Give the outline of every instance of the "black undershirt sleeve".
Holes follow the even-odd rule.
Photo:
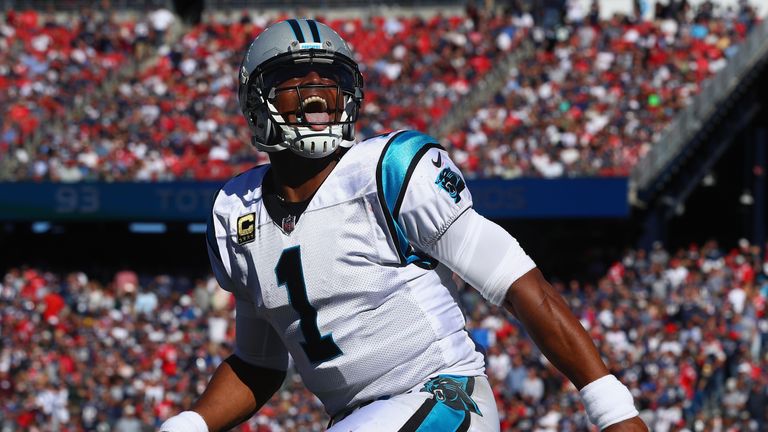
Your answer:
[[[279,389],[287,373],[284,371],[256,366],[250,364],[241,359],[237,355],[233,354],[223,361],[229,364],[235,374],[252,392],[257,402],[257,406],[260,407],[269,400],[274,393]]]

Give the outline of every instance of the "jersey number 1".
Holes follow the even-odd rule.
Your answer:
[[[301,262],[301,254],[299,245],[283,250],[275,269],[278,286],[286,285],[289,303],[299,315],[300,328],[305,340],[301,345],[311,363],[316,364],[332,359],[342,354],[341,349],[334,342],[331,334],[321,335],[317,323],[317,311],[309,301],[305,284]]]

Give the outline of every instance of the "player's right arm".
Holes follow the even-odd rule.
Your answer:
[[[249,301],[238,299],[236,303],[236,351],[218,367],[201,397],[192,407],[192,411],[204,419],[206,429],[199,428],[200,432],[227,430],[247,420],[266,403],[280,387],[285,377],[288,363],[288,356],[279,337],[270,324],[258,317]]]
[[[192,407],[192,411],[200,415],[205,423],[206,429],[199,428],[203,431],[218,431],[227,430],[247,420],[266,403],[279,388],[285,377],[285,371],[259,367],[248,364],[237,356],[233,354],[218,367],[201,397]],[[175,432],[177,429],[160,429],[171,431]],[[190,430],[186,428],[177,430]]]
[[[278,336],[268,323],[250,314],[252,307],[248,302],[238,300],[236,308],[236,348],[234,353],[219,365],[201,397],[194,403],[190,410],[168,419],[160,428],[160,432],[211,432],[227,430],[245,421],[263,406],[280,387],[285,377],[288,360],[287,355]]]
[[[288,361],[288,354],[279,336],[271,325],[259,316],[247,291],[233,280],[229,260],[230,247],[227,232],[221,220],[212,212],[207,231],[208,254],[215,277],[222,288],[233,293],[236,300],[236,331],[235,352],[219,365],[204,392],[191,408],[167,420],[160,428],[160,432],[213,432],[227,430],[245,421],[263,406],[280,387],[285,377]]]

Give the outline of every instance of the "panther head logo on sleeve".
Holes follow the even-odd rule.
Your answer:
[[[466,188],[464,180],[456,173],[446,166],[439,174],[435,182],[437,184],[443,189],[453,198],[455,203],[460,202],[461,198],[460,193]]]

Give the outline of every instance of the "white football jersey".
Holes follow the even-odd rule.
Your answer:
[[[262,182],[269,166],[259,166],[230,180],[216,196],[208,231],[209,255],[219,283],[237,297],[237,353],[244,361],[266,368],[287,369],[289,352],[308,389],[319,397],[331,415],[359,403],[405,392],[437,374],[476,376],[484,373],[484,361],[465,329],[465,319],[455,299],[455,288],[450,269],[420,252],[440,237],[456,218],[472,206],[472,198],[459,171],[433,138],[415,131],[402,131],[361,141],[346,152],[314,196],[294,226],[278,226],[267,213],[262,200]]]

